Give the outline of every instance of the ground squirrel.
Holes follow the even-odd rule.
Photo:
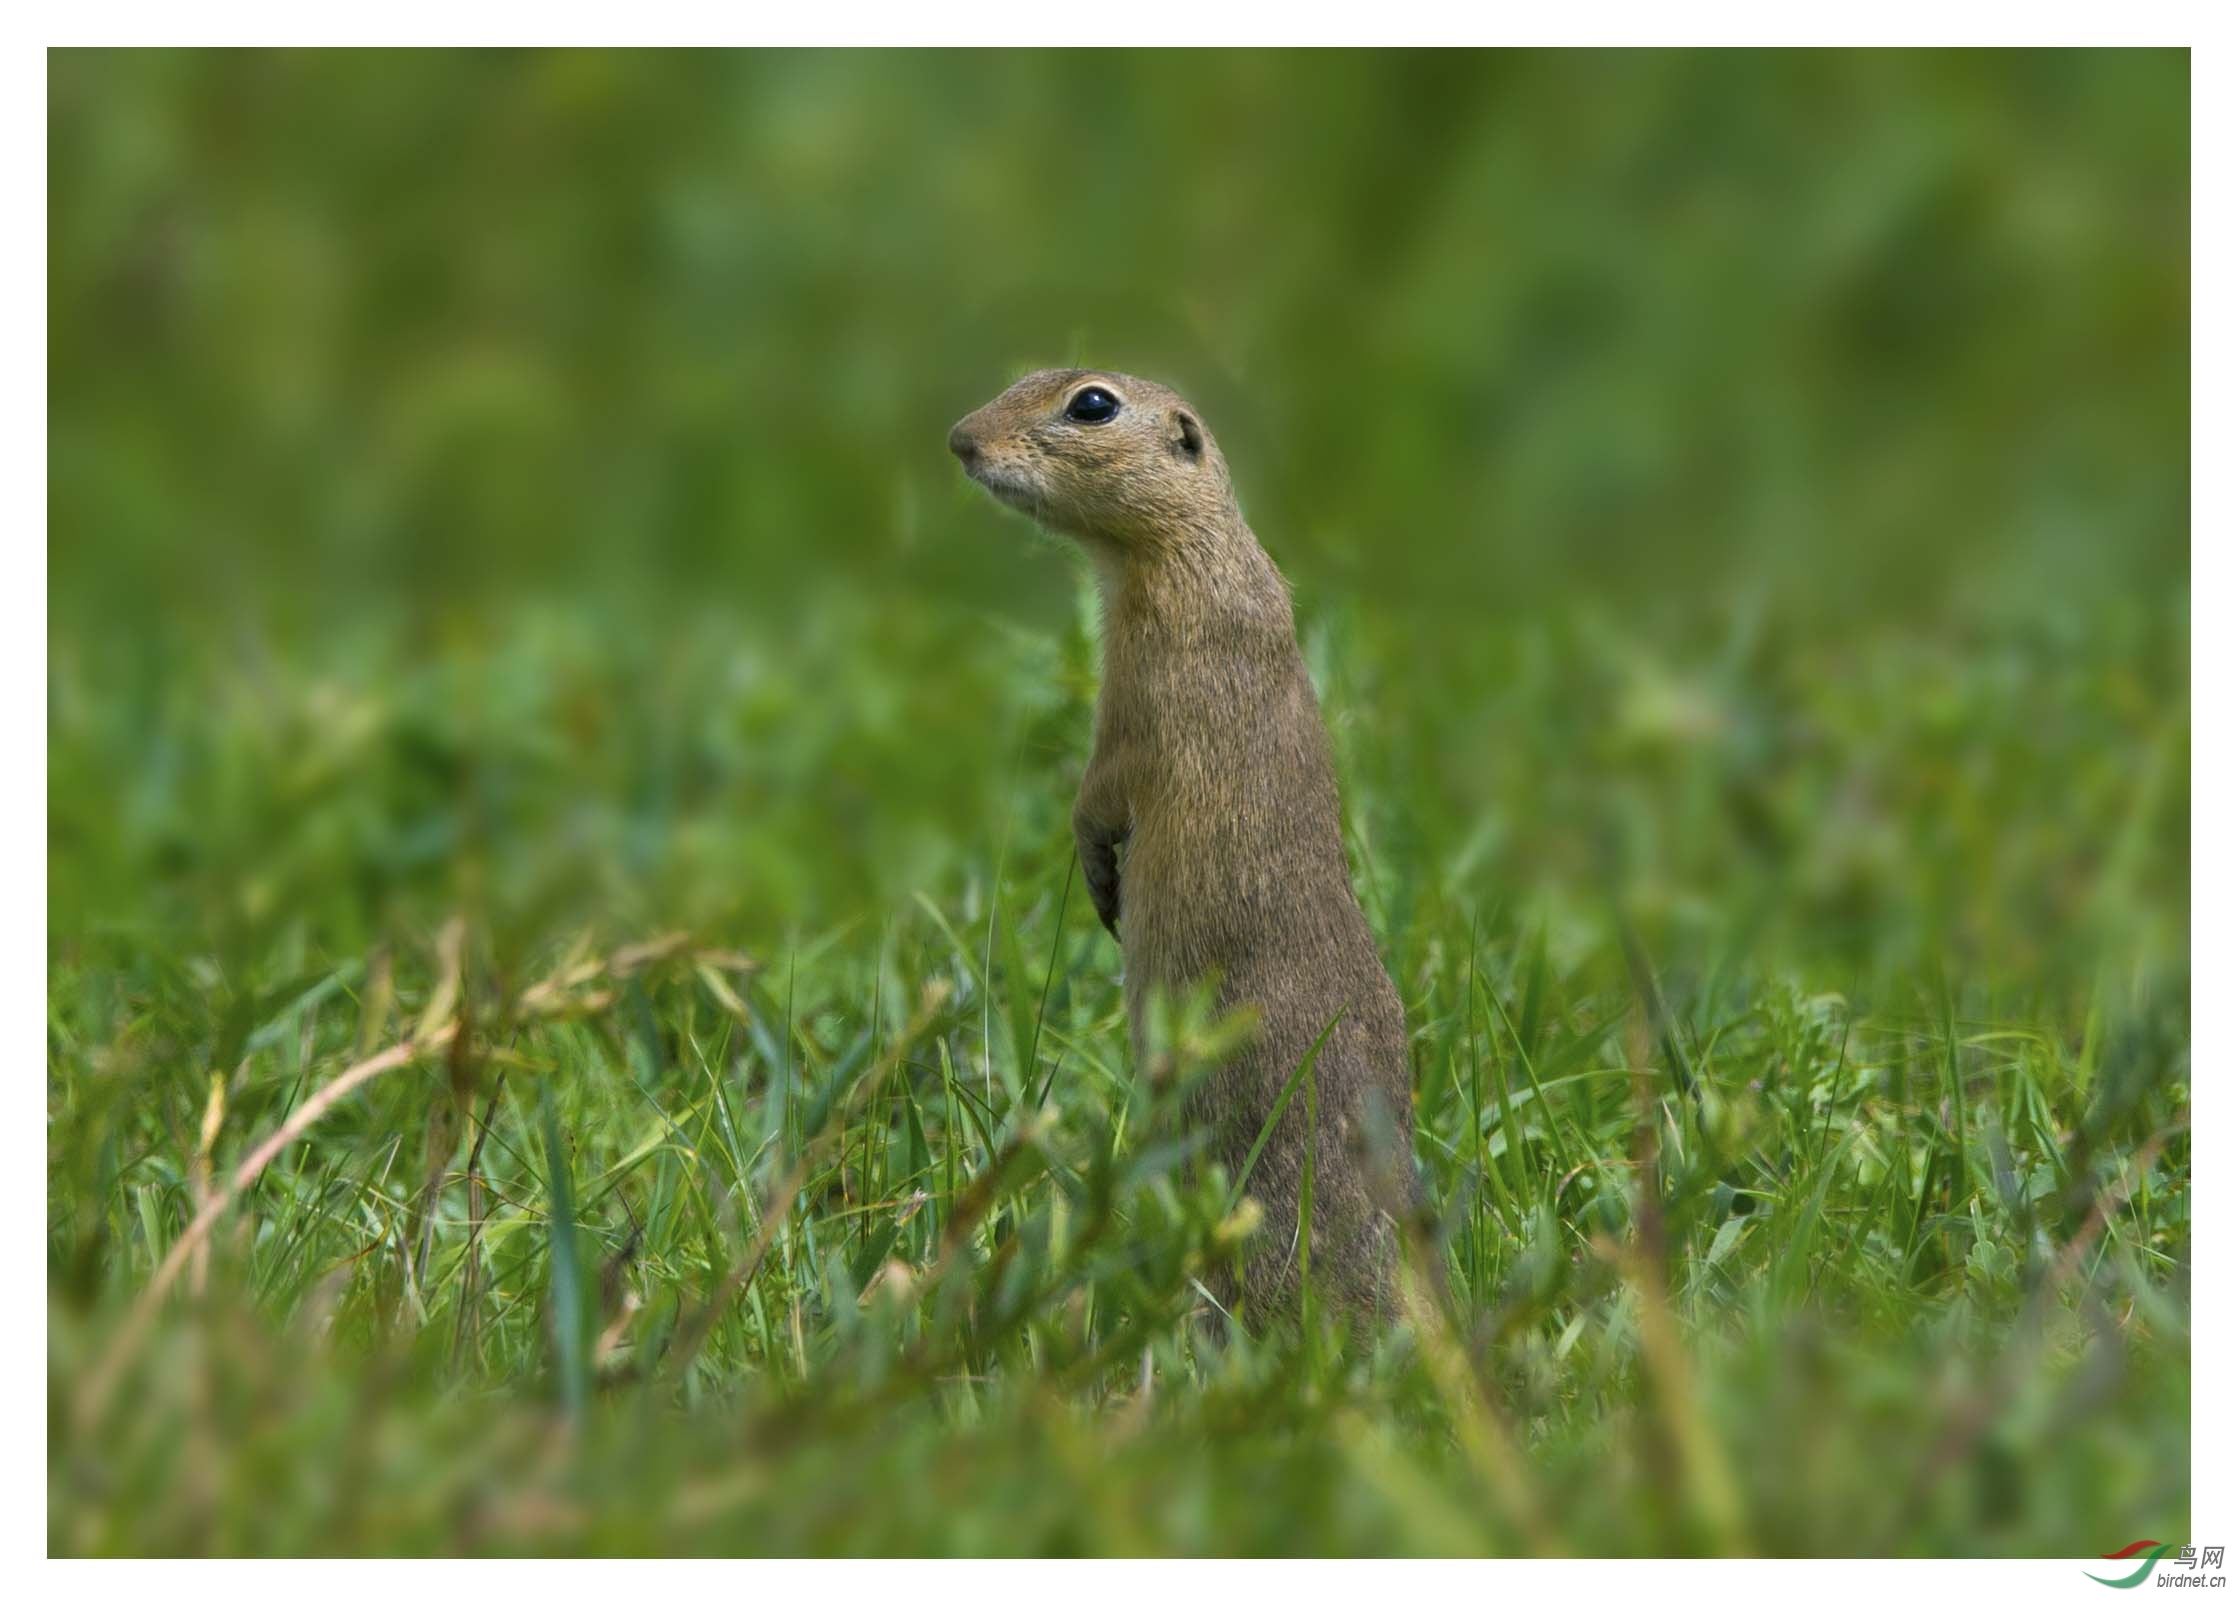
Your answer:
[[[953,427],[948,444],[970,476],[1001,500],[1085,549],[1101,582],[1104,660],[1093,750],[1073,813],[1078,849],[1096,911],[1121,944],[1128,1012],[1139,1059],[1148,997],[1215,977],[1223,1005],[1252,1005],[1259,1021],[1252,1043],[1200,1085],[1189,1117],[1212,1128],[1211,1151],[1235,1177],[1285,1084],[1318,1038],[1311,1253],[1313,1292],[1359,1314],[1392,1309],[1398,1248],[1393,1215],[1413,1205],[1411,1089],[1403,1011],[1350,883],[1329,739],[1295,637],[1289,587],[1244,520],[1222,454],[1194,410],[1168,388],[1126,375],[1086,369],[1032,373]],[[1293,1097],[1248,1181],[1267,1218],[1246,1259],[1241,1292],[1255,1315],[1295,1305],[1298,1286],[1297,1216],[1308,1130],[1305,1097]]]

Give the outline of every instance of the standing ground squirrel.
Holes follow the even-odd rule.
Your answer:
[[[1148,998],[1215,977],[1222,1006],[1251,1006],[1259,1021],[1251,1043],[1199,1085],[1189,1114],[1212,1129],[1211,1153],[1236,1177],[1285,1084],[1325,1030],[1316,1064],[1311,1286],[1359,1315],[1393,1309],[1397,1248],[1393,1214],[1413,1203],[1411,1088],[1403,1012],[1350,883],[1329,739],[1295,638],[1289,587],[1244,521],[1223,456],[1193,410],[1168,388],[1118,373],[1056,369],[1030,375],[954,426],[948,444],[970,475],[999,499],[1082,546],[1094,564],[1102,594],[1104,661],[1093,750],[1073,813],[1078,849],[1095,909],[1122,946],[1127,1007],[1139,1063]],[[1298,1286],[1297,1215],[1308,1139],[1307,1100],[1294,1096],[1248,1179],[1267,1216],[1246,1261],[1241,1293],[1257,1315],[1295,1304]]]

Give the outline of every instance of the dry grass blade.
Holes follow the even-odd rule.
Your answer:
[[[190,1185],[197,1212],[207,1207],[210,1202],[213,1149],[222,1124],[225,1102],[225,1078],[213,1072],[195,1152],[190,1163]],[[198,1295],[206,1288],[209,1256],[206,1238],[194,1251],[191,1282],[194,1292]]]
[[[101,1359],[91,1371],[79,1398],[78,1415],[82,1429],[98,1424],[116,1383],[144,1340],[159,1303],[234,1199],[284,1150],[344,1098],[359,1087],[448,1043],[457,1029],[454,1022],[427,1036],[406,1040],[347,1069],[307,1099],[233,1171],[225,1186],[206,1202],[171,1247]]]
[[[1421,1242],[1411,1233],[1403,1241],[1401,1312],[1417,1341],[1428,1372],[1449,1409],[1463,1453],[1492,1492],[1503,1516],[1535,1556],[1561,1555],[1562,1545],[1543,1511],[1530,1482],[1521,1453],[1478,1378],[1444,1303],[1433,1293]]]
[[[137,1353],[164,1298],[229,1207],[284,1150],[356,1089],[452,1043],[462,1028],[457,1018],[432,1025],[425,1014],[415,1035],[349,1067],[309,1097],[235,1168],[224,1187],[203,1201],[192,1220],[173,1243],[78,1394],[77,1415],[81,1430],[97,1426],[125,1369]],[[576,993],[571,989],[599,976],[623,976],[685,947],[689,934],[674,932],[619,950],[606,959],[567,964],[521,996],[521,1014],[545,1016],[606,1007],[612,996],[606,992]],[[463,930],[453,921],[439,940],[441,967],[438,994],[455,1005]]]
[[[1637,1232],[1633,1243],[1610,1252],[1634,1297],[1639,1343],[1673,1457],[1682,1474],[1697,1517],[1720,1555],[1745,1555],[1748,1545],[1740,1498],[1727,1459],[1704,1410],[1668,1294],[1669,1245],[1660,1198],[1661,1147],[1655,1081],[1649,1054],[1648,1027],[1661,1011],[1660,1000],[1642,999],[1642,1012],[1634,1013],[1627,1046],[1634,1066],[1634,1162]],[[1675,1039],[1666,1022],[1658,1034],[1667,1051],[1676,1054]]]
[[[868,1068],[833,1106],[819,1130],[804,1144],[801,1153],[764,1200],[759,1228],[745,1255],[732,1265],[704,1306],[680,1328],[670,1357],[679,1371],[689,1366],[720,1318],[758,1273],[817,1159],[842,1132],[858,1101],[871,1089],[877,1087],[931,1025],[949,995],[944,983],[927,985],[918,1012],[875,1064]]]

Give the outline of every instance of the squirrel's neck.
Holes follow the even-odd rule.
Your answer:
[[[1102,598],[1106,637],[1139,636],[1175,643],[1237,647],[1264,645],[1295,649],[1294,625],[1289,586],[1236,510],[1215,519],[1165,528],[1156,543],[1093,551]]]

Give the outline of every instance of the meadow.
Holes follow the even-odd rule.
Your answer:
[[[2188,64],[2169,55],[56,54],[50,61],[47,1148],[48,1530],[51,1553],[2090,1555],[2188,1528],[2190,1481]],[[1143,1064],[1128,1052],[1116,950],[1079,886],[1068,821],[1097,679],[1094,594],[1069,557],[959,480],[945,429],[1025,366],[1078,359],[1169,378],[1205,409],[1296,605],[1337,754],[1356,884],[1407,1009],[1437,1296],[1368,1341],[1319,1318],[1243,1331],[1199,1287],[1253,1229],[1247,1181],[1199,1172],[1178,1102],[1234,1030],[1180,999]]]

